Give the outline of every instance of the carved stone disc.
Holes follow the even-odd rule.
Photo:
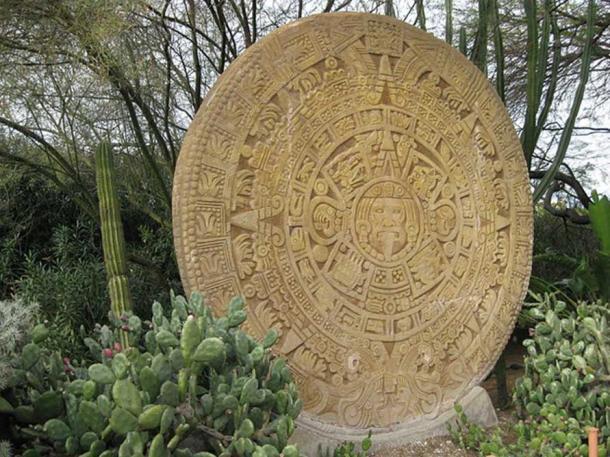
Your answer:
[[[289,359],[308,414],[325,423],[355,428],[382,427],[450,409],[454,401],[487,376],[509,337],[527,286],[531,267],[532,223],[531,195],[522,151],[511,121],[497,95],[484,76],[458,52],[427,33],[392,18],[358,13],[337,13],[310,17],[278,29],[245,51],[220,78],[203,103],[186,136],[175,175],[173,216],[177,255],[185,289],[203,291],[209,304],[221,312],[229,299],[238,294],[245,296],[249,313],[248,330],[259,338],[273,326],[282,334],[276,350]]]

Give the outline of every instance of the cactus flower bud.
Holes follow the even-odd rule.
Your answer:
[[[73,373],[74,371],[74,370],[70,363],[71,362],[69,358],[68,357],[64,357],[63,360],[64,369],[64,373],[69,374]]]
[[[122,346],[119,342],[115,342],[113,346],[114,351],[117,352],[117,353],[122,351]]]
[[[112,349],[108,348],[106,348],[102,350],[102,352],[103,356],[108,358],[112,358],[113,354],[113,353]]]

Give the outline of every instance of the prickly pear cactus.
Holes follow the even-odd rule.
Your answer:
[[[201,295],[194,293],[188,302],[182,297],[172,296],[172,314],[166,317],[160,304],[154,303],[152,322],[141,322],[137,316],[127,313],[114,320],[113,327],[98,327],[95,338],[85,340],[96,362],[86,367],[71,367],[72,371],[63,371],[56,384],[31,396],[33,402],[20,405],[19,420],[25,426],[24,433],[38,438],[24,456],[60,455],[94,457],[171,457],[242,457],[297,457],[298,449],[287,442],[294,429],[294,421],[303,406],[284,360],[272,357],[269,349],[278,337],[273,330],[259,343],[239,329],[246,318],[243,302],[238,298],[229,303],[227,316],[216,319],[203,303]],[[35,367],[42,357],[39,347],[31,346],[22,354],[23,366]],[[186,448],[185,438],[196,435],[199,449]],[[119,342],[119,332],[129,336],[128,348]]]
[[[536,421],[548,425],[549,436],[554,435],[564,447],[561,452],[586,455],[583,430],[589,425],[599,428],[601,456],[610,450],[610,330],[608,326],[610,311],[607,305],[600,303],[582,303],[574,310],[553,296],[539,297],[539,302],[528,311],[531,317],[537,321],[531,339],[524,341],[528,354],[525,359],[525,375],[517,383],[514,393],[514,400],[522,415],[531,417]],[[537,442],[533,445],[545,445]]]

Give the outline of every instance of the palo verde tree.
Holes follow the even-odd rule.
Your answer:
[[[277,5],[262,5],[257,1],[215,2],[210,0],[110,1],[61,0],[52,4],[35,0],[5,0],[0,17],[0,100],[0,159],[38,172],[71,192],[90,216],[97,217],[95,198],[91,191],[93,173],[93,150],[102,138],[112,137],[114,152],[123,156],[123,197],[158,224],[168,226],[172,175],[183,135],[209,87],[241,51],[278,26],[312,13],[355,10],[392,15],[433,33],[462,50],[494,83],[519,128],[536,196],[550,212],[584,224],[589,220],[574,208],[588,206],[590,199],[579,175],[568,166],[574,134],[592,133],[577,123],[583,117],[582,102],[593,97],[603,107],[610,103],[607,93],[600,91],[608,83],[610,5],[596,1],[565,2],[558,0],[480,0],[460,10],[452,1],[379,1],[294,0]],[[41,152],[38,158],[7,146],[15,138],[24,138]],[[553,203],[562,192],[575,207],[557,207]],[[595,127],[594,133],[610,135],[610,128]]]

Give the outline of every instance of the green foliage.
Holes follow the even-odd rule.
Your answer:
[[[46,335],[45,327],[40,324],[31,329],[35,322],[38,305],[24,302],[18,299],[0,301],[0,457],[8,457],[12,455],[10,442],[4,440],[11,437],[7,430],[7,422],[1,415],[14,413],[14,408],[4,397],[7,390],[14,386],[15,373],[18,356],[29,347],[25,344],[30,340],[30,331],[35,341],[42,341]]]
[[[361,441],[360,446],[361,451],[356,450],[356,445],[352,442],[345,442],[338,446],[333,450],[331,455],[331,450],[327,448],[324,452],[320,445],[318,452],[318,457],[365,457],[369,455],[368,452],[371,448],[372,444],[371,433],[370,430],[368,436]]]
[[[0,393],[9,386],[9,382],[12,377],[14,359],[24,345],[30,330],[36,318],[35,316],[38,309],[38,305],[24,302],[18,298],[14,300],[0,301]]]
[[[130,260],[129,267],[129,286],[134,299],[133,312],[144,319],[149,319],[151,315],[150,303],[157,301],[169,307],[170,296],[168,290],[174,290],[181,294],[182,288],[175,256],[173,237],[171,227],[153,227],[132,217],[125,219],[125,228],[128,243]],[[137,224],[133,229],[129,224]]]
[[[556,409],[549,405],[542,410],[539,421],[533,420],[522,420],[513,426],[511,434],[516,436],[514,442],[508,443],[499,427],[490,431],[470,422],[460,406],[456,404],[457,422],[450,429],[451,436],[455,443],[464,449],[475,450],[479,456],[512,457],[562,457],[566,455],[578,456],[582,457],[587,455],[588,446],[584,441],[586,434],[576,419],[558,415]],[[602,444],[599,449],[599,457],[607,457],[606,445]]]
[[[45,344],[73,356],[86,353],[78,330],[82,324],[86,333],[91,331],[94,322],[105,322],[109,301],[102,255],[102,248],[98,223],[85,215],[64,191],[35,174],[27,173],[0,163],[0,268],[0,300],[17,295],[27,302],[38,302],[40,320],[47,320],[51,335]],[[133,311],[143,318],[150,318],[150,302],[157,301],[169,306],[169,289],[181,291],[178,270],[174,256],[171,228],[157,225],[130,205],[123,210],[125,234],[129,257],[128,272],[131,292],[136,299]]]
[[[600,249],[592,262],[590,275],[594,277],[594,281],[591,285],[601,298],[610,303],[610,272],[610,201],[607,196],[600,197],[594,192],[593,200],[588,209],[590,219],[592,228],[600,242]]]
[[[593,196],[593,200],[588,209],[589,214],[591,221],[591,225],[599,240],[601,245],[601,252],[607,255],[610,255],[610,201],[607,196],[603,196],[600,198],[598,194],[594,193]]]
[[[10,443],[7,441],[0,441],[0,457],[11,457],[12,455],[12,449]]]
[[[54,257],[52,236],[60,225],[76,225],[79,210],[61,190],[51,185],[44,178],[0,163],[0,234],[0,299],[11,297],[16,291],[17,282],[23,270],[24,259],[28,252],[35,252],[38,258],[50,258]]]
[[[40,320],[47,320],[51,335],[46,344],[53,348],[72,355],[84,355],[80,327],[84,326],[85,334],[92,330],[94,322],[106,322],[109,299],[106,274],[102,260],[98,228],[90,223],[84,223],[77,220],[72,226],[56,225],[46,244],[36,252],[25,256],[13,269],[19,270],[22,276],[12,284],[15,294],[27,301],[40,303]],[[171,233],[165,230],[155,230],[142,223],[136,233],[130,232],[132,252],[145,264],[129,264],[130,287],[137,300],[134,304],[134,312],[146,319],[150,318],[150,305],[144,304],[158,301],[167,306],[170,300],[167,290],[171,287],[180,291],[179,277],[172,250]]]
[[[538,216],[536,226],[536,241],[534,261],[534,276],[532,283],[535,289],[544,291],[561,290],[567,298],[590,300],[594,301],[598,298],[610,304],[610,282],[606,279],[610,277],[610,226],[610,202],[606,196],[599,198],[595,192],[588,210],[592,226],[583,229],[568,225],[552,233],[552,227],[539,223],[550,217]],[[541,253],[540,245],[546,245],[546,249]],[[574,232],[570,237],[566,236],[569,231]]]
[[[242,300],[235,299],[229,303],[227,316],[214,318],[199,294],[193,294],[190,301],[172,295],[172,313],[166,317],[160,304],[154,303],[152,322],[143,321],[131,312],[112,319],[112,326],[97,326],[93,337],[84,340],[96,362],[85,364],[61,358],[57,352],[51,354],[36,343],[26,345],[20,357],[11,399],[15,409],[11,416],[31,448],[23,455],[112,456],[279,457],[281,451],[285,457],[298,457],[298,449],[286,443],[294,428],[294,421],[303,406],[284,360],[273,358],[268,348],[278,339],[275,330],[271,330],[263,345],[252,339],[239,328],[246,318]],[[186,437],[197,437],[197,453],[181,446]],[[124,347],[118,339],[122,332],[128,336],[129,347]]]
[[[601,437],[610,437],[610,410],[605,414],[606,409],[610,408],[610,331],[608,325],[609,309],[600,303],[580,303],[576,310],[572,310],[563,302],[550,295],[539,297],[539,302],[530,308],[528,312],[536,322],[533,332],[533,338],[523,341],[529,355],[525,358],[525,375],[517,383],[514,394],[516,404],[521,414],[536,417],[546,404],[554,405],[558,410],[558,414],[577,419],[579,423],[599,427]]]
[[[500,430],[497,429],[491,432],[469,421],[461,406],[462,405],[456,404],[455,409],[457,416],[456,424],[449,425],[449,431],[454,442],[463,449],[477,450],[479,455],[484,456],[493,455],[497,457],[505,457],[515,455],[510,453],[503,441]]]
[[[46,320],[51,335],[46,344],[50,347],[75,356],[84,354],[84,348],[79,330],[82,325],[87,332],[91,330],[94,322],[104,319],[107,311],[108,298],[103,263],[97,251],[94,227],[77,222],[74,228],[62,225],[56,226],[46,247],[48,254],[45,258],[33,254],[26,256],[22,265],[22,275],[15,287],[16,294],[28,302],[37,302],[40,307],[40,320]]]
[[[512,429],[517,438],[516,443],[505,444],[499,431],[490,433],[469,422],[458,407],[458,427],[452,431],[453,437],[462,447],[477,450],[481,455],[512,456],[562,456],[566,455],[583,456],[587,454],[586,427],[593,426],[599,428],[600,456],[606,456],[610,445],[610,331],[608,327],[609,309],[600,302],[579,304],[575,310],[552,295],[546,295],[530,306],[527,312],[535,323],[531,339],[523,341],[528,353],[525,359],[525,374],[517,383],[513,396],[518,412],[523,419]]]
[[[589,225],[577,225],[556,217],[545,211],[541,210],[534,213],[534,258],[532,275],[549,283],[557,283],[572,275],[576,266],[581,258],[599,249],[599,242]]]

